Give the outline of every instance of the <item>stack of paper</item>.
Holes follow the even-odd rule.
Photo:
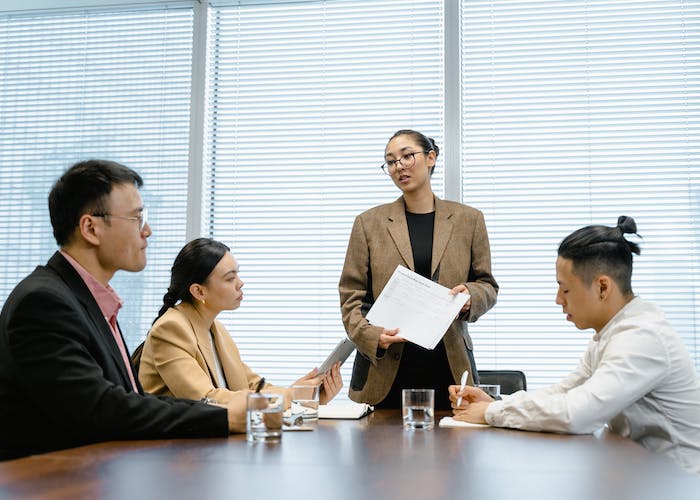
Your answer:
[[[443,417],[439,423],[439,427],[461,427],[476,428],[480,428],[491,427],[487,424],[478,424],[465,422],[456,420],[451,417]]]
[[[334,403],[327,405],[319,405],[319,418],[324,419],[358,419],[373,411],[373,407],[367,404],[351,402],[344,402],[340,403]]]

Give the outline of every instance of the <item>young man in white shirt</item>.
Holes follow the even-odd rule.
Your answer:
[[[556,273],[559,286],[556,299],[566,316],[579,329],[593,328],[596,332],[576,369],[559,384],[531,392],[520,391],[497,402],[475,387],[467,387],[460,393],[460,386],[449,386],[456,420],[535,431],[546,431],[579,434],[590,433],[607,424],[610,430],[635,441],[650,450],[664,454],[689,471],[700,473],[700,380],[684,344],[657,306],[634,295],[631,288],[632,253],[641,253],[638,245],[623,238],[625,233],[636,233],[636,224],[632,218],[621,216],[616,227],[588,226],[576,231],[563,240],[558,251]],[[462,405],[455,404],[461,394]]]

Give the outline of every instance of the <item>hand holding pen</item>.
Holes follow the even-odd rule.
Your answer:
[[[256,387],[255,392],[258,393],[262,390],[265,385],[265,378],[263,377],[261,377]]]
[[[477,387],[467,385],[468,373],[465,371],[461,379],[461,385],[452,385],[448,388],[450,400],[453,402],[452,407],[454,411],[454,419],[462,421],[481,424],[486,424],[485,413],[488,407],[494,400],[482,390]]]

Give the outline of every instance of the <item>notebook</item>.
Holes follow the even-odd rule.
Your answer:
[[[365,403],[345,402],[340,402],[319,406],[319,418],[324,419],[358,419],[365,416],[375,409],[371,406]]]

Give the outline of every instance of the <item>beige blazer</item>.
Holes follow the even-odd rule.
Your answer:
[[[218,378],[211,341],[209,326],[190,303],[181,303],[167,310],[153,325],[145,341],[140,362],[139,379],[145,391],[153,394],[198,400],[206,397],[222,403],[227,402],[234,392],[247,389],[254,390],[261,377],[253,372],[241,359],[239,351],[222,323],[215,321],[211,328],[228,389]],[[266,384],[265,390],[270,390],[273,386]]]
[[[376,404],[386,397],[397,373],[403,349],[403,343],[394,344],[387,350],[380,349],[377,342],[384,327],[371,325],[365,318],[367,312],[386,284],[398,265],[414,270],[413,254],[406,221],[404,201],[402,196],[394,202],[373,208],[361,214],[355,219],[339,284],[342,318],[348,336],[356,345],[359,353],[356,357],[348,396],[354,401]],[[478,210],[462,204],[435,198],[435,218],[431,270],[432,280],[450,288],[465,283],[471,295],[471,310],[452,323],[444,337],[445,348],[453,377],[457,382],[466,368],[470,371],[469,383],[473,385],[472,368],[466,351],[473,349],[466,322],[474,322],[496,303],[498,286],[491,272],[490,247],[483,214]]]

